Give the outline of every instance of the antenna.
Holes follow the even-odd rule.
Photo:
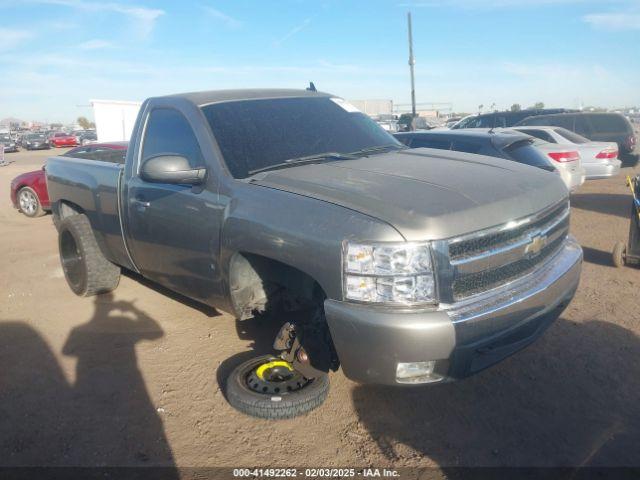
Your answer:
[[[317,92],[317,90],[313,82],[310,82],[309,85],[310,86],[305,89],[308,90],[306,91]]]

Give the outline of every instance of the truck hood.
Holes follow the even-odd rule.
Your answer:
[[[339,205],[386,222],[398,230],[408,241],[444,239],[498,225],[535,213],[568,197],[568,192],[558,175],[512,161],[464,153],[423,148],[393,152],[351,160],[332,161],[318,164],[304,165],[257,174],[249,179],[249,183],[302,195]]]

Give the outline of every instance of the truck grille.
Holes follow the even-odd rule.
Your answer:
[[[569,203],[566,201],[538,214],[482,232],[452,240],[448,245],[449,259],[453,269],[452,295],[455,302],[479,293],[485,292],[526,275],[558,251],[568,234],[569,228]]]

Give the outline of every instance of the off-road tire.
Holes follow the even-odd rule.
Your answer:
[[[613,249],[612,256],[613,265],[619,268],[625,266],[626,244],[623,242],[617,242]]]
[[[292,418],[307,413],[321,405],[327,397],[329,389],[329,376],[325,374],[312,380],[300,390],[275,395],[257,393],[249,388],[246,381],[248,374],[261,364],[274,357],[271,355],[264,355],[244,362],[234,369],[226,381],[226,397],[231,406],[244,413],[252,416],[267,419],[281,419]]]
[[[61,262],[65,277],[72,291],[79,296],[90,296],[111,291],[117,287],[120,277],[120,268],[106,259],[98,245],[90,223],[86,215],[78,214],[63,219],[59,226],[59,249]]]

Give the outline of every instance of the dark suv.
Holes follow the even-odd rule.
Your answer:
[[[521,121],[517,126],[558,126],[579,134],[593,141],[617,142],[620,153],[632,153],[637,141],[631,124],[623,115],[615,113],[562,113],[564,114],[547,115],[530,117]]]
[[[554,114],[568,112],[572,110],[560,109],[530,109],[518,111],[511,111],[495,112],[467,117],[450,128],[452,129],[485,128],[510,127],[527,118],[532,116]]]

